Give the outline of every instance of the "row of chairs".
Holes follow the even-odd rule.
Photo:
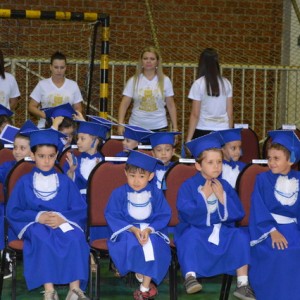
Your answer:
[[[126,178],[124,172],[124,164],[112,164],[108,162],[101,162],[92,172],[89,178],[87,191],[88,207],[88,226],[106,226],[106,222],[104,216],[104,209],[111,193],[116,187],[126,183]],[[175,226],[178,222],[176,207],[176,201],[178,189],[182,182],[196,173],[195,167],[189,164],[176,163],[168,172],[166,178],[167,187],[171,187],[165,191],[166,198],[172,209],[173,214],[169,226]],[[99,299],[100,295],[100,273],[101,258],[109,256],[105,238],[91,242],[91,251],[97,266],[97,271],[95,276],[91,276],[89,287],[89,292],[95,299]],[[247,199],[244,204],[245,210],[248,211],[250,197],[247,191],[251,194],[253,185],[249,183],[247,173],[254,168],[249,166],[240,175],[237,182],[238,191],[242,200]],[[179,267],[176,256],[176,246],[171,242],[172,256],[172,261],[169,272],[170,280],[170,299],[177,300],[177,272]],[[19,162],[11,172],[8,177],[7,184],[7,189],[8,197],[14,185],[21,175],[30,171],[34,165],[32,162]],[[16,261],[17,253],[22,253],[22,241],[19,240],[8,243],[4,252],[9,250],[13,255],[12,299],[16,299]],[[224,274],[223,278],[222,287],[220,295],[220,299],[228,299],[232,277]],[[111,149],[114,149],[115,153],[120,151],[120,140],[110,140],[106,145],[107,149],[106,156],[115,156]],[[3,283],[4,258],[2,261],[0,283],[0,289]],[[243,188],[242,189],[243,181],[241,178],[247,178]],[[114,147],[109,147],[109,143],[114,143]],[[262,167],[259,172],[266,169]],[[0,152],[0,158],[3,157]],[[87,232],[87,238],[90,236]],[[59,165],[57,170],[60,171]],[[242,177],[243,173],[247,174]]]

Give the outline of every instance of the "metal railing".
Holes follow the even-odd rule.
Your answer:
[[[272,130],[280,127],[284,124],[294,124],[298,126],[300,121],[298,103],[300,99],[300,92],[298,86],[300,75],[300,67],[239,65],[230,65],[222,64],[222,74],[233,84],[234,123],[247,123],[258,135],[261,140],[266,136],[268,130]],[[16,77],[22,96],[21,104],[16,113],[16,121],[19,117],[20,124],[29,118],[27,107],[31,91],[39,80],[50,75],[48,59],[13,58],[6,60],[7,71],[12,73]],[[196,78],[197,65],[192,63],[164,63],[164,72],[172,79],[175,95],[175,99],[178,110],[178,122],[184,138],[187,128],[191,105],[187,97],[191,85]],[[118,108],[122,95],[122,91],[128,78],[134,74],[136,63],[131,61],[109,61],[109,95],[108,114],[111,119],[116,120]],[[89,62],[85,60],[68,60],[68,77],[77,81],[83,91],[86,84],[88,66]],[[95,83],[96,92],[91,105],[91,114],[97,114],[99,110],[99,90],[99,84]],[[96,61],[96,70],[101,63]]]

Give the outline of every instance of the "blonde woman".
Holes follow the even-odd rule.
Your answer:
[[[118,120],[120,124],[124,123],[126,112],[133,99],[133,107],[129,121],[129,125],[139,126],[149,130],[158,131],[168,131],[168,126],[165,106],[166,107],[170,116],[173,131],[177,131],[177,119],[176,106],[174,100],[174,94],[172,84],[170,78],[163,74],[161,57],[157,49],[153,47],[147,47],[140,53],[136,74],[128,80],[124,90],[122,100],[119,109]],[[120,125],[118,132],[121,136],[123,133],[124,127]]]

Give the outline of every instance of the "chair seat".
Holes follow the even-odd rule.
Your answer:
[[[95,249],[100,250],[108,251],[107,240],[106,238],[102,238],[104,239],[99,239],[92,241],[91,246],[91,247]]]
[[[8,248],[9,247],[14,250],[18,251],[22,251],[23,250],[24,242],[23,240],[12,240],[14,241],[10,241],[8,244]]]

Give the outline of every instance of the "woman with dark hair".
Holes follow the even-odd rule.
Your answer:
[[[1,104],[7,108],[10,109],[14,110],[16,108],[18,100],[20,96],[20,92],[15,78],[12,74],[5,72],[4,59],[3,53],[0,49],[0,104]]]
[[[30,113],[34,116],[39,118],[38,127],[41,128],[45,127],[45,121],[46,117],[45,112],[43,108],[55,107],[56,106],[68,103],[70,103],[75,110],[82,112],[82,103],[83,99],[79,88],[76,82],[65,77],[65,73],[67,68],[67,61],[66,57],[63,53],[59,52],[55,52],[51,57],[50,62],[50,67],[51,77],[46,79],[40,80],[32,92],[30,96],[30,100],[28,109]]]
[[[200,55],[198,67],[198,79],[193,84],[187,97],[192,100],[192,109],[189,121],[189,125],[187,137],[187,141],[191,140],[204,135],[212,131],[232,128],[233,124],[232,84],[227,79],[221,76],[218,54],[215,49],[210,48],[206,48]]]

